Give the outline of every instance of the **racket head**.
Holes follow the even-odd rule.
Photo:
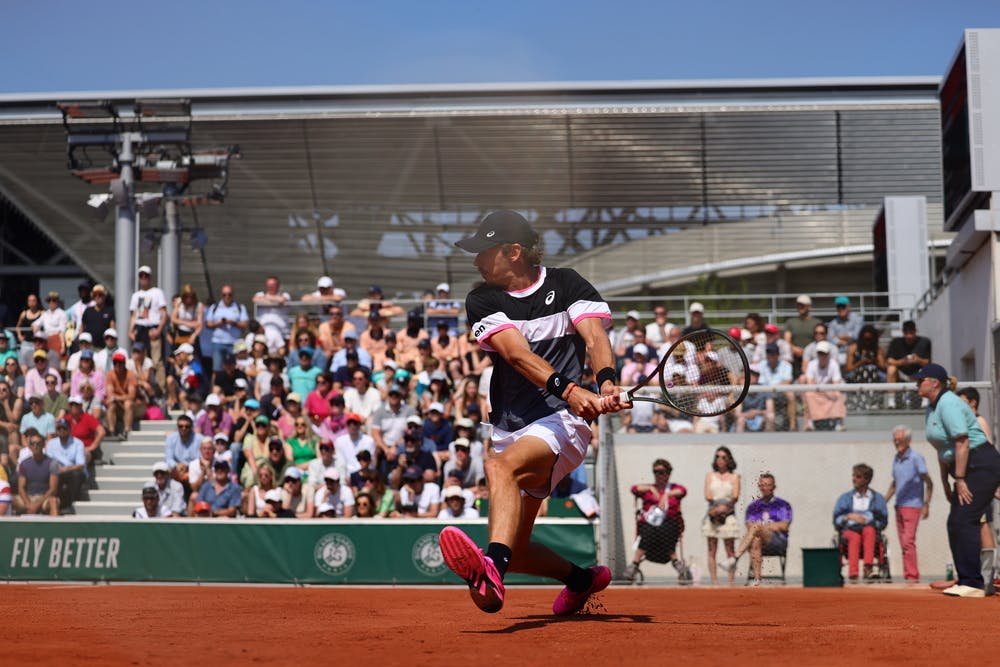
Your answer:
[[[683,336],[671,346],[658,368],[659,385],[664,403],[688,415],[707,417],[719,415],[729,411],[741,404],[747,395],[750,384],[749,362],[739,343],[723,331],[707,328],[691,332]]]

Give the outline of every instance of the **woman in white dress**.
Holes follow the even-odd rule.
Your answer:
[[[735,553],[735,541],[740,535],[741,529],[735,513],[735,506],[740,494],[740,476],[734,472],[737,466],[728,447],[720,446],[715,451],[711,471],[706,475],[704,490],[709,507],[702,526],[702,533],[707,538],[708,558],[707,564],[713,586],[718,584],[716,553],[719,539],[722,539],[727,556],[732,559]],[[733,584],[735,576],[735,568],[729,570],[729,584]]]

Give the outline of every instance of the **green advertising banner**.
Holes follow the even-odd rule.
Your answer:
[[[409,584],[460,583],[443,562],[436,535],[446,523],[434,521],[399,520],[363,522],[352,520],[281,521],[249,520],[236,521],[191,519],[134,521],[34,520],[22,518],[0,521],[0,578],[10,580],[172,581],[325,584]],[[583,567],[596,563],[594,525],[585,520],[565,519],[541,520],[536,525],[532,536]],[[486,521],[463,522],[460,527],[482,546],[486,541]],[[514,574],[506,579],[512,583],[541,583],[540,579]]]

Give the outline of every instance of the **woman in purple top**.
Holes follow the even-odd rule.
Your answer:
[[[670,562],[677,571],[680,583],[690,583],[692,578],[688,566],[676,556],[676,545],[684,529],[684,524],[680,504],[687,492],[685,487],[669,482],[672,466],[666,459],[658,459],[653,462],[654,483],[633,485],[630,492],[643,504],[637,512],[637,530],[640,540],[631,563],[625,570],[625,575],[631,582],[639,576],[639,565],[644,558],[657,563]]]

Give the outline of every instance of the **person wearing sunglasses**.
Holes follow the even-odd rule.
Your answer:
[[[681,512],[681,501],[688,493],[684,486],[669,482],[673,466],[663,458],[653,461],[652,471],[654,480],[651,484],[636,484],[631,487],[631,493],[641,505],[638,512],[637,529],[639,541],[631,562],[625,569],[625,578],[632,581],[641,576],[638,566],[645,558],[655,563],[670,563],[677,570],[679,583],[685,584],[692,582],[692,575],[687,565],[677,557],[676,546],[684,530],[684,524]]]

